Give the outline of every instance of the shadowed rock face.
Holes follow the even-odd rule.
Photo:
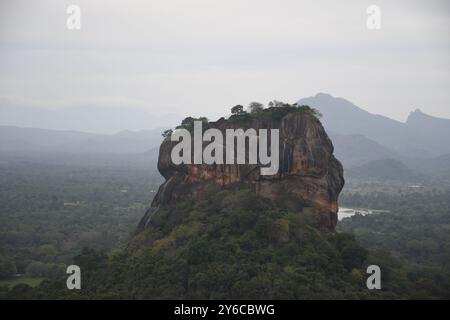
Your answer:
[[[288,199],[295,211],[305,210],[316,215],[320,227],[330,230],[334,230],[337,220],[338,196],[344,185],[342,164],[333,155],[333,146],[319,120],[309,113],[292,111],[286,114],[280,119],[247,117],[243,119],[226,120],[222,118],[216,122],[210,122],[208,127],[220,129],[224,134],[226,129],[279,129],[280,138],[279,145],[280,164],[278,173],[271,176],[260,175],[259,165],[204,165],[185,164],[179,165],[174,165],[171,160],[171,150],[176,143],[167,139],[162,143],[159,153],[158,169],[166,180],[160,187],[151,207],[139,223],[138,232],[146,228],[151,222],[151,218],[161,208],[184,200],[202,197],[211,183],[218,185],[224,188],[249,188],[258,194],[275,200]]]

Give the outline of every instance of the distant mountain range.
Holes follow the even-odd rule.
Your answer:
[[[325,93],[320,93],[315,96],[302,99],[297,102],[301,104],[305,104],[318,109],[323,115],[321,120],[333,142],[336,157],[342,161],[346,170],[346,176],[365,179],[370,178],[402,180],[415,180],[423,178],[423,174],[431,175],[437,177],[450,177],[450,145],[448,141],[450,136],[450,119],[437,118],[426,114],[419,110],[412,111],[405,123],[393,120],[383,116],[370,113],[342,98],[337,98]]]
[[[372,114],[353,104],[346,99],[334,97],[328,94],[320,93],[315,96],[298,100],[298,104],[307,104],[320,110],[323,115],[322,122],[327,131],[343,135],[362,135],[372,140],[380,145],[405,157],[424,159],[450,153],[450,144],[448,140],[450,136],[450,119],[443,119],[430,116],[425,114],[419,110],[412,112],[405,123],[393,120],[384,116]]]
[[[402,158],[399,154],[384,146],[360,134],[339,134],[332,132],[327,132],[332,140],[335,150],[335,156],[347,167],[359,166],[368,162],[379,160],[397,158]]]
[[[407,180],[421,178],[418,173],[415,172],[403,163],[395,159],[384,159],[382,160],[378,160],[370,161],[360,166],[352,167],[347,169],[346,174],[347,177],[352,177],[368,179],[372,178],[376,178],[386,180]]]
[[[111,134],[126,130],[146,130],[164,126],[171,127],[179,123],[183,117],[174,114],[166,113],[164,109],[155,114],[139,108],[119,105],[109,106],[85,105],[55,109],[39,107],[28,107],[21,105],[15,105],[8,101],[4,101],[0,98],[0,126],[12,126],[32,128],[38,128],[54,130],[69,130],[94,133]]]
[[[393,178],[418,177],[417,172],[450,176],[450,119],[443,119],[430,116],[418,110],[411,113],[405,123],[370,113],[342,98],[337,98],[328,94],[321,93],[317,95],[299,100],[298,104],[305,104],[317,108],[323,115],[321,121],[333,141],[336,156],[343,164],[349,176],[365,178],[374,175],[380,178]],[[162,139],[161,132],[166,128],[175,126],[183,117],[174,115],[154,117],[141,110],[121,108],[67,109],[56,112],[20,108],[16,110],[0,105],[0,124],[10,123],[16,126],[0,126],[0,151],[19,152],[35,152],[94,153],[138,153],[157,154]],[[134,131],[123,131],[113,134],[98,134],[66,130],[70,128],[84,128],[90,132],[100,120],[108,123],[109,128],[159,128],[150,130]],[[61,130],[24,128],[20,126],[56,128],[67,129]]]
[[[39,152],[89,153],[142,153],[152,149],[159,145],[162,140],[161,134],[165,128],[140,131],[124,131],[114,134],[109,135],[105,134],[97,134],[74,131],[65,131],[30,128],[23,128],[8,126],[0,126],[0,151],[7,151],[26,152],[26,151]]]

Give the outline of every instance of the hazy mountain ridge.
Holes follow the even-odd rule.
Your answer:
[[[152,148],[156,145],[162,141],[161,133],[165,128],[139,131],[124,131],[114,134],[109,135],[105,134],[97,134],[74,131],[64,131],[30,128],[23,128],[8,126],[0,126],[0,150],[7,151],[37,151],[56,152],[79,153],[142,153]]]
[[[16,104],[0,99],[0,126],[12,126],[34,128],[39,128],[53,130],[69,130],[102,134],[113,134],[125,130],[146,130],[164,126],[175,126],[182,118],[177,115],[168,113],[151,113],[141,108],[118,105],[99,106],[95,105],[86,105],[58,108],[30,107]]]
[[[348,135],[331,132],[329,134],[334,146],[336,157],[347,167],[359,166],[368,162],[373,161],[391,158],[399,159],[401,156],[388,148],[360,134],[348,134]]]
[[[357,168],[380,160],[393,159],[401,162],[412,171],[435,175],[441,174],[450,175],[450,145],[447,140],[450,135],[450,120],[427,115],[418,109],[412,112],[405,123],[370,113],[343,98],[338,98],[322,92],[312,97],[301,99],[298,103],[316,107],[323,115],[321,121],[332,140],[337,158],[341,161],[346,169]],[[98,107],[93,109],[87,108],[77,108],[61,109],[59,115],[54,117],[55,121],[64,113],[65,119],[76,119],[87,118],[84,125],[90,128],[96,122],[112,122],[112,127],[124,128],[131,125],[135,128],[142,126],[153,129],[138,131],[125,130],[114,134],[97,134],[78,131],[25,128],[14,126],[0,126],[0,150],[12,152],[34,152],[97,153],[157,153],[157,148],[162,140],[161,133],[165,128],[174,127],[172,118],[183,118],[175,116],[171,117],[160,116],[152,117],[152,122],[148,121],[149,114],[142,110],[130,109],[112,107],[111,109]],[[46,112],[35,120],[34,116],[43,110],[32,108],[20,108],[16,110],[3,106],[0,110],[0,123],[10,122],[27,123],[32,119],[37,122],[49,116]],[[43,121],[36,126],[44,127],[50,124]],[[93,110],[91,117],[87,117],[87,110]],[[68,124],[63,121],[57,125],[63,127]],[[377,164],[389,163],[385,161]]]
[[[360,166],[355,167],[347,169],[346,174],[347,177],[361,178],[368,179],[373,178],[377,178],[387,180],[398,180],[405,181],[418,179],[422,178],[422,177],[400,161],[395,159],[385,159],[381,160],[376,160],[368,162]]]
[[[360,134],[384,146],[405,157],[418,158],[430,158],[450,153],[450,144],[446,143],[450,132],[450,120],[433,117],[425,114],[417,110],[411,113],[407,122],[403,123],[383,116],[370,113],[355,105],[346,99],[334,97],[328,94],[320,93],[315,96],[302,99],[297,102],[300,104],[305,104],[318,109],[323,115],[322,122],[324,126],[328,131],[346,135],[353,134]]]

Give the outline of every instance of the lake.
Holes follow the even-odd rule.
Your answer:
[[[364,216],[369,214],[390,212],[388,211],[390,210],[379,210],[363,208],[351,208],[339,207],[338,216],[338,220],[342,220],[342,219],[350,217],[356,214],[360,214]]]

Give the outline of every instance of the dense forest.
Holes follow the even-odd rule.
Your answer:
[[[67,154],[59,160],[28,158],[18,160],[3,156],[0,165],[0,245],[0,285],[25,281],[33,283],[37,280],[64,275],[67,264],[71,263],[73,257],[81,252],[82,248],[87,247],[107,252],[128,242],[132,230],[150,202],[161,181],[159,174],[153,169],[152,160],[147,157],[136,162],[130,155],[130,161],[124,163],[100,158],[88,162],[74,165]]]
[[[64,288],[64,279],[44,282],[35,290],[17,288],[11,292],[13,297],[27,295],[31,297],[72,298],[194,299],[351,299],[378,298],[401,298],[410,297],[409,293],[417,292],[416,283],[408,280],[415,276],[424,277],[419,271],[410,271],[397,262],[387,253],[365,250],[350,234],[325,232],[314,228],[314,216],[289,212],[282,205],[245,190],[227,191],[214,190],[202,201],[186,201],[161,213],[151,227],[134,239],[128,248],[108,256],[92,250],[85,250],[73,260],[85,271],[83,276],[85,287],[79,291],[69,291]],[[369,291],[366,287],[365,269],[367,265],[377,262],[384,271],[384,291]],[[446,293],[439,287],[424,290],[426,296],[439,297]]]
[[[360,299],[450,298],[450,232],[450,197],[448,184],[441,182],[418,185],[410,185],[397,181],[348,179],[339,203],[344,207],[380,209],[388,212],[342,219],[335,234],[314,228],[314,217],[289,211],[281,203],[258,197],[245,190],[211,190],[202,202],[183,202],[171,210],[167,210],[154,220],[154,225],[126,246],[134,230],[162,180],[156,170],[147,170],[156,164],[150,159],[140,162],[91,161],[75,165],[70,161],[48,161],[28,159],[21,161],[3,160],[0,164],[0,221],[0,297],[9,299],[40,298],[66,299],[81,298],[212,298]],[[67,291],[65,268],[70,264],[77,264],[83,269],[83,291]],[[371,291],[366,288],[366,268],[371,263],[382,268],[382,291]]]
[[[356,238],[364,247],[390,250],[395,257],[408,264],[415,266],[426,267],[437,272],[446,273],[449,279],[448,271],[450,268],[450,190],[443,184],[414,185],[410,186],[393,182],[365,181],[350,181],[347,189],[340,198],[343,206],[356,208],[367,207],[388,211],[364,216],[356,215],[349,219],[344,219],[339,225],[339,230],[354,234]]]

